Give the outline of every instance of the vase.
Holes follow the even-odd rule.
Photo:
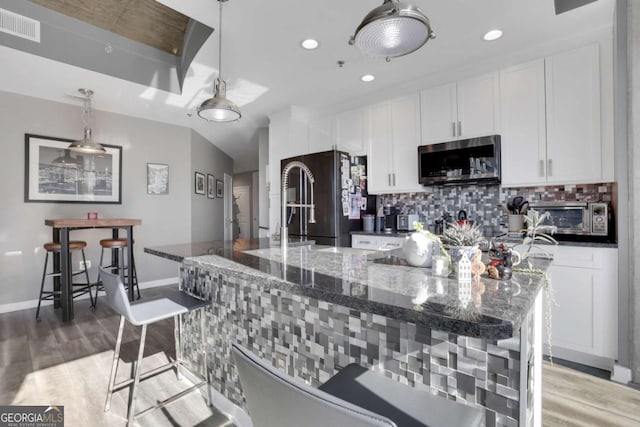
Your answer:
[[[438,250],[437,243],[420,232],[416,232],[406,236],[403,248],[403,253],[405,259],[409,265],[419,267],[431,267],[433,253]]]

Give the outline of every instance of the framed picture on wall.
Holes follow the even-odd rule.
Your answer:
[[[168,194],[169,182],[169,165],[163,164],[147,163],[147,194],[154,195],[164,195]]]
[[[199,172],[195,172],[195,193],[204,195],[205,193],[205,175]]]
[[[25,169],[24,202],[80,203],[102,203],[121,204],[122,168],[122,147],[102,144],[107,152],[103,154],[92,154],[73,152],[67,148],[73,140],[30,134],[25,134]]]
[[[207,174],[207,197],[211,199],[215,198],[215,178],[212,174]]]
[[[221,180],[216,180],[216,197],[219,198],[223,198],[223,181]]]

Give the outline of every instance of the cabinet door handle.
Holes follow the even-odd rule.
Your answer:
[[[388,184],[389,186],[393,185],[391,183],[391,175],[389,172],[388,177]]]
[[[547,171],[547,175],[550,176],[552,176],[552,159],[548,159]]]
[[[362,244],[371,244],[371,241],[365,240],[359,240],[359,243]]]
[[[462,134],[461,121],[458,121],[458,136],[461,136]]]
[[[391,174],[393,175],[393,186],[396,186],[396,178],[395,173]]]
[[[456,137],[456,126],[455,122],[452,122],[452,136]]]
[[[539,176],[544,177],[544,160],[539,160]]]

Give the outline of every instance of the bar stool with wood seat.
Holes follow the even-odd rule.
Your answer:
[[[46,252],[45,260],[37,309],[36,314],[36,319],[40,321],[39,317],[41,302],[45,300],[52,300],[57,296],[61,296],[62,292],[59,290],[44,291],[44,286],[46,278],[53,277],[61,277],[61,271],[53,271],[47,274],[47,269],[49,254],[53,254],[61,251],[62,247],[61,243],[49,242],[42,245]],[[81,250],[84,269],[79,270],[71,273],[72,277],[84,273],[86,279],[86,283],[72,283],[72,298],[76,298],[88,293],[91,301],[92,308],[95,304],[91,289],[92,285],[89,278],[84,250],[87,245],[85,241],[73,241],[69,242],[69,252]]]
[[[140,299],[140,293],[134,259],[133,252],[131,254],[132,265],[130,269],[124,262],[124,249],[130,250],[127,247],[127,239],[115,238],[105,239],[100,240],[101,252],[99,268],[107,269],[113,273],[119,274],[122,270],[122,277],[127,278],[125,288],[128,289],[128,285],[132,284],[137,292],[137,299]],[[103,265],[104,259],[104,252],[109,249],[117,251],[117,258],[112,254],[111,264],[107,265]],[[97,289],[96,294],[96,305],[98,292],[104,289],[101,279],[100,271],[99,269],[98,278],[96,284]]]
[[[180,367],[186,369],[182,364],[178,329],[181,324],[181,316],[194,310],[202,309],[210,305],[209,301],[199,299],[180,291],[168,293],[166,297],[130,304],[120,276],[111,273],[104,268],[100,268],[106,295],[106,304],[119,313],[121,317],[110,377],[105,407],[105,411],[109,411],[113,392],[131,385],[131,392],[129,402],[127,427],[133,425],[134,419],[138,418],[155,409],[161,408],[209,383],[208,359],[206,350],[204,310],[200,314],[200,323],[203,354],[203,375],[193,374],[201,378],[200,382],[173,396],[137,414],[135,412],[136,399],[139,382],[175,367],[178,380]],[[176,324],[176,357],[174,361],[141,374],[141,371],[147,328],[150,324],[167,319],[174,317]],[[125,321],[129,321],[133,326],[142,326],[138,355],[134,370],[133,377],[118,384],[115,383]],[[213,404],[209,393],[208,398],[208,405]]]

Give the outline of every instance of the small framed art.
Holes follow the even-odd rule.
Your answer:
[[[216,197],[219,198],[223,198],[223,181],[221,180],[216,180]]]
[[[212,174],[207,174],[207,197],[211,199],[215,198],[215,191],[216,193],[215,184],[215,178]]]
[[[195,172],[195,193],[204,195],[205,193],[205,175],[199,172]]]
[[[147,163],[147,194],[152,195],[164,195],[168,194],[169,184],[169,166],[166,164]]]

